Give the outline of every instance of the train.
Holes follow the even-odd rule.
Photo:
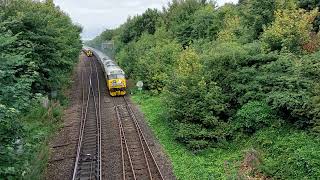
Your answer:
[[[86,52],[90,51],[97,59],[102,68],[105,77],[108,90],[111,96],[123,96],[127,93],[126,92],[127,85],[125,72],[118,66],[116,62],[100,51],[96,49],[89,47],[83,47],[83,51]]]
[[[92,50],[91,50],[87,48],[85,49],[84,47],[83,51],[87,57],[92,57],[93,55],[93,54]]]

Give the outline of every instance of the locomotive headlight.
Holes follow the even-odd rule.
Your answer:
[[[112,86],[116,86],[117,84],[116,80],[113,80],[112,82]]]

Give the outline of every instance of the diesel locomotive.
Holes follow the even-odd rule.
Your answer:
[[[97,59],[101,66],[103,70],[106,81],[107,87],[111,96],[122,96],[126,94],[126,89],[127,85],[126,83],[125,72],[117,65],[115,61],[112,60],[106,55],[100,51],[96,49],[89,47],[82,48],[86,51],[90,51]]]
[[[93,56],[93,52],[89,49],[87,48],[83,48],[83,51],[87,57],[92,57]]]

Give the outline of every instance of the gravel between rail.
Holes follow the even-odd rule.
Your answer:
[[[50,150],[51,154],[49,158],[49,163],[46,170],[45,179],[72,179],[74,165],[78,140],[79,128],[81,117],[81,85],[80,81],[81,77],[81,72],[86,68],[83,62],[85,56],[81,55],[80,58],[80,62],[76,68],[73,79],[74,81],[69,95],[70,99],[70,106],[65,112],[64,121],[64,125],[60,131],[50,143]],[[101,98],[101,117],[102,135],[101,139],[102,143],[102,179],[122,179],[122,163],[121,148],[118,122],[116,112],[114,106],[119,103],[117,101],[121,102],[121,97],[115,98],[112,97],[108,94],[104,76],[102,70],[97,61],[94,62],[97,64],[100,82]],[[127,99],[131,105],[141,129],[146,139],[162,174],[165,180],[175,178],[172,172],[172,167],[170,162],[163,151],[161,146],[154,137],[152,132],[144,120],[143,114],[139,110],[139,108],[132,104],[128,96]]]

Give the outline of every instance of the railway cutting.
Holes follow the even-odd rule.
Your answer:
[[[131,105],[128,95],[122,95],[125,89],[121,89],[120,93],[110,93],[112,82],[108,77],[120,77],[118,76],[108,76],[104,67],[105,63],[100,60],[108,58],[98,56],[104,53],[92,49],[83,52],[77,73],[76,84],[77,90],[72,98],[77,98],[78,115],[72,118],[79,120],[73,122],[73,134],[79,134],[72,139],[68,139],[58,136],[55,142],[60,142],[57,144],[66,143],[70,146],[69,150],[59,146],[53,147],[58,153],[59,161],[53,160],[48,171],[46,179],[54,180],[59,179],[86,180],[116,179],[131,180],[152,180],[175,179],[171,170],[171,165],[162,151],[160,144],[155,139],[135,107]],[[65,136],[70,131],[62,130],[64,133],[60,136]],[[74,147],[74,156],[70,156],[72,147]],[[62,143],[58,140],[63,139]],[[66,170],[66,172],[61,171]]]

